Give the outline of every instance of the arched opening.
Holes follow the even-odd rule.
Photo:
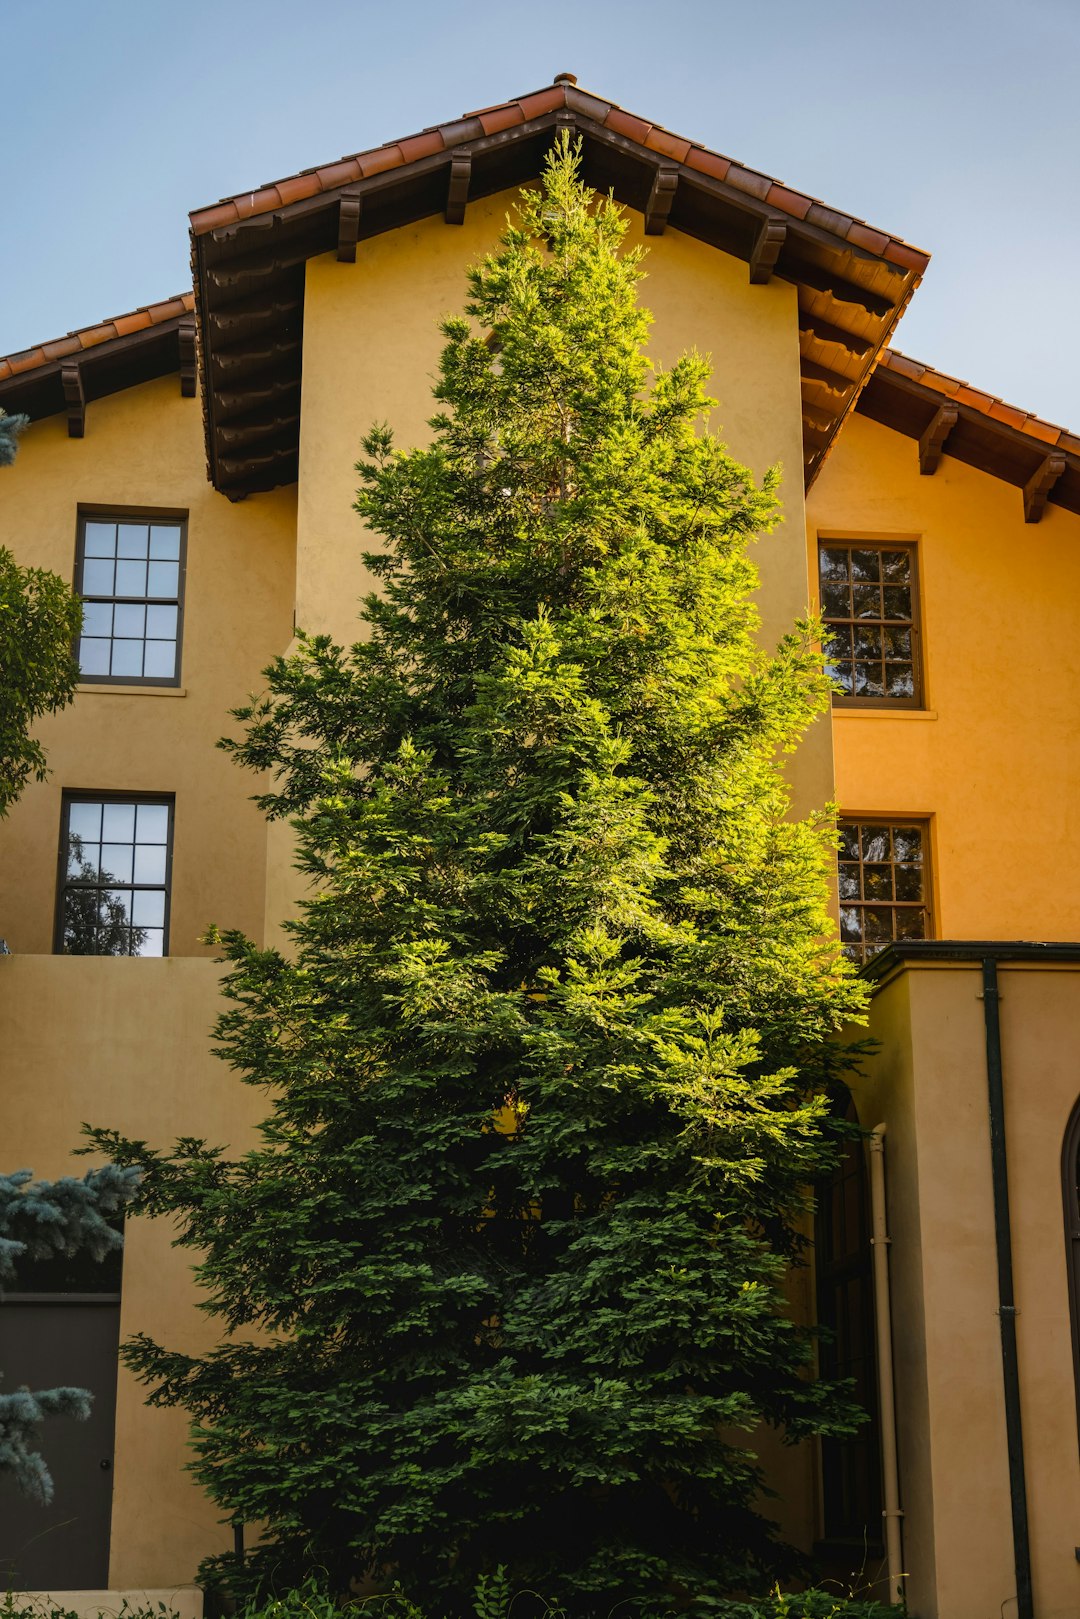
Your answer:
[[[828,1333],[819,1344],[819,1366],[823,1378],[853,1380],[854,1397],[870,1419],[850,1438],[821,1440],[821,1553],[830,1563],[854,1572],[882,1555],[882,1495],[869,1192],[865,1141],[851,1133],[842,1140],[840,1159],[832,1173],[818,1187],[815,1235],[817,1317]],[[836,1117],[857,1125],[857,1115],[850,1095],[845,1092],[835,1107]]]

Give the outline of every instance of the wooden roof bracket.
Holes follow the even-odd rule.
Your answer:
[[[959,418],[959,411],[955,405],[945,404],[938,409],[920,438],[918,446],[920,473],[925,476],[933,475],[937,469],[948,439]]]
[[[770,280],[787,236],[787,224],[778,218],[770,217],[763,221],[758,231],[749,259],[749,282],[754,285],[765,284]]]
[[[177,330],[181,397],[194,398],[197,392],[196,375],[196,333],[194,316],[180,320]]]
[[[85,430],[85,396],[80,366],[76,361],[62,364],[61,371],[61,380],[67,409],[68,437],[83,439]]]
[[[1066,467],[1066,458],[1060,454],[1051,454],[1044,459],[1035,473],[1023,488],[1024,515],[1026,524],[1036,523],[1041,520],[1050,494]]]
[[[447,224],[460,225],[464,222],[472,171],[472,156],[466,153],[459,153],[451,158],[449,182],[445,212],[445,220]]]
[[[660,164],[655,171],[645,211],[644,234],[649,235],[663,235],[678,187],[679,171],[675,165]]]
[[[356,250],[362,212],[362,197],[357,193],[347,193],[341,197],[338,209],[338,222],[337,261],[344,263],[356,263]]]

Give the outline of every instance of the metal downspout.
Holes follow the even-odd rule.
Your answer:
[[[997,962],[988,956],[982,961],[983,993],[991,1155],[1005,1415],[1013,1534],[1018,1619],[1034,1619],[1029,1528],[1021,1415],[1005,1124]]]
[[[884,1507],[883,1511],[889,1603],[896,1606],[904,1603],[904,1580],[901,1523],[903,1517],[899,1492],[894,1378],[893,1374],[889,1264],[889,1239],[887,1227],[884,1144],[887,1126],[879,1124],[872,1133],[869,1141],[872,1227],[872,1245]]]

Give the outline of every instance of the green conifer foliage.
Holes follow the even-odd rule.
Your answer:
[[[263,810],[294,817],[313,896],[292,925],[289,957],[225,934],[231,1006],[219,1023],[220,1054],[270,1101],[259,1147],[238,1160],[193,1140],[166,1154],[95,1131],[111,1157],[144,1164],[150,1209],[178,1216],[224,1338],[200,1359],[137,1338],[125,1353],[158,1402],[192,1413],[196,1475],[229,1517],[265,1526],[248,1574],[284,1581],[323,1566],[339,1584],[381,1570],[440,1612],[467,1611],[477,1576],[504,1563],[514,1583],[605,1615],[620,1601],[703,1597],[763,1580],[785,1557],[760,1509],[754,1430],[773,1423],[789,1438],[849,1430],[856,1419],[842,1394],[813,1382],[809,1335],[791,1321],[781,1282],[800,1251],[808,1185],[832,1161],[820,1093],[832,1070],[828,1036],[861,1004],[827,920],[828,825],[790,821],[779,760],[827,700],[810,626],[798,626],[771,657],[757,651],[748,541],[777,521],[777,473],[756,485],[705,426],[707,362],[695,354],[658,373],[645,361],[640,256],[623,250],[626,219],[578,183],[575,154],[563,146],[494,254],[471,272],[465,318],[447,320],[431,445],[402,455],[384,427],[368,436],[357,509],[386,547],[368,559],[383,588],[363,605],[368,638],[347,651],[315,636],[268,670],[268,696],[241,712],[243,739],[225,744],[246,766],[275,773]]]

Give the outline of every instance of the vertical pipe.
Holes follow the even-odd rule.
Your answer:
[[[1029,1530],[1020,1396],[1005,1127],[1004,1094],[1000,1030],[997,960],[989,957],[983,959],[982,970],[992,1178],[993,1187],[1002,1364],[1018,1619],[1034,1619]]]
[[[884,1509],[884,1520],[889,1604],[899,1605],[904,1603],[904,1580],[898,1469],[894,1380],[892,1357],[891,1308],[888,1253],[890,1242],[887,1227],[884,1151],[886,1126],[879,1123],[870,1136],[870,1166],[873,1266]]]

